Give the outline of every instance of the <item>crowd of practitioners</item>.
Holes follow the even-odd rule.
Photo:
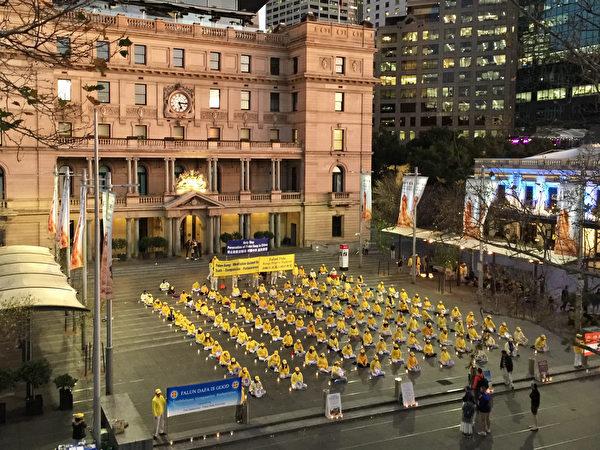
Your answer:
[[[240,376],[252,396],[261,397],[267,393],[258,375],[252,376],[250,368],[241,364],[240,356],[251,354],[280,380],[289,379],[290,390],[306,389],[303,371],[312,366],[336,383],[347,381],[347,366],[367,371],[371,378],[386,376],[382,365],[404,366],[406,372],[419,373],[423,359],[432,359],[442,368],[454,367],[456,356],[469,354],[473,367],[487,363],[488,352],[502,347],[503,370],[508,385],[512,383],[507,358],[518,356],[520,347],[528,345],[528,339],[519,327],[511,331],[505,322],[496,325],[489,314],[479,323],[472,311],[464,315],[457,306],[448,307],[441,301],[434,301],[381,282],[369,287],[361,277],[330,270],[323,264],[317,270],[295,265],[289,277],[273,271],[268,278],[253,274],[250,289],[239,288],[237,278],[232,279],[232,288],[226,290],[211,274],[209,284],[196,282],[187,290],[178,290],[165,279],[159,286],[160,294],[156,296],[146,290],[139,296],[142,302],[191,338],[231,376]],[[548,350],[547,338],[542,335],[535,339],[532,347],[541,353]],[[186,314],[185,309],[196,314]]]

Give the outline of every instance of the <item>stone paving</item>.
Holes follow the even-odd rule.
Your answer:
[[[150,401],[154,388],[201,382],[222,378],[226,372],[211,360],[206,359],[207,353],[144,306],[137,301],[142,290],[147,289],[157,296],[160,280],[166,278],[179,289],[190,290],[192,282],[206,279],[207,260],[192,262],[179,259],[160,263],[129,263],[115,266],[114,335],[114,358],[115,392],[129,394],[150,428],[151,426]],[[322,407],[322,390],[341,391],[343,404],[368,404],[392,399],[394,394],[394,375],[406,376],[404,367],[391,366],[387,357],[382,360],[385,377],[370,380],[366,369],[357,370],[349,361],[345,363],[349,380],[347,384],[330,385],[328,376],[317,373],[316,368],[302,368],[308,390],[290,393],[288,380],[278,381],[276,374],[266,371],[264,363],[255,362],[253,356],[244,354],[231,340],[219,336],[219,340],[243,365],[247,365],[252,375],[259,374],[268,393],[266,397],[250,400],[251,420],[263,422],[271,418],[297,415],[304,411]],[[36,321],[36,353],[49,357],[56,375],[68,371],[82,378],[75,390],[75,409],[91,412],[91,375],[83,376],[79,336],[63,330],[63,317],[57,314],[49,314]],[[379,261],[375,255],[368,255],[362,271],[350,270],[354,275],[363,274],[367,285],[374,287],[380,278],[387,285],[394,283],[398,289],[404,286],[411,296],[418,291],[422,298],[428,296],[434,304],[441,298],[448,309],[458,304],[464,316],[471,308],[479,315],[473,300],[473,292],[468,288],[455,289],[452,294],[436,295],[434,281],[420,280],[416,286],[411,285],[406,274],[377,275]],[[458,359],[455,368],[443,369],[433,360],[420,360],[423,370],[418,376],[412,376],[417,394],[421,391],[460,389],[466,382],[466,359]],[[542,333],[547,335],[551,351],[545,356],[551,369],[572,364],[572,354],[560,343],[560,339],[537,325],[524,321],[493,317],[497,324],[506,320],[510,330],[519,325],[530,339]],[[233,420],[233,409],[224,409],[178,417],[169,421],[170,433],[184,433],[193,429],[221,426],[226,429]],[[302,252],[297,255],[298,264],[317,269],[322,261],[329,267],[338,259],[324,253]],[[526,376],[530,351],[523,348],[515,362],[515,378]],[[63,414],[56,420],[65,426],[55,428],[54,441],[69,437],[69,416]],[[489,352],[489,365],[495,378],[499,376],[499,350]],[[180,306],[188,317],[207,330],[212,327],[191,311]],[[292,367],[298,364],[288,353],[283,352]],[[305,348],[315,342],[313,337],[305,340]],[[270,353],[281,345],[269,343]],[[405,360],[408,352],[403,344],[402,349]],[[44,448],[31,445],[22,448]],[[280,326],[282,333],[288,328]],[[319,353],[325,347],[318,346]]]

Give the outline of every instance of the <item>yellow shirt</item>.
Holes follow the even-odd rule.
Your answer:
[[[303,383],[303,376],[301,372],[294,372],[291,377],[291,384],[294,385],[298,383]]]
[[[164,413],[166,405],[166,401],[164,397],[161,395],[159,396],[155,395],[152,399],[152,409],[154,417],[158,417],[162,415]]]

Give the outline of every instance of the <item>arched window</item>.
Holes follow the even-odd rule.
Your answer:
[[[4,200],[6,198],[5,181],[5,175],[4,171],[2,167],[0,167],[0,200]]]
[[[177,181],[177,180],[181,174],[185,172],[186,168],[181,165],[177,164],[179,165],[175,165],[174,169],[175,181]]]
[[[344,173],[343,168],[339,166],[335,166],[332,171],[332,192],[344,192]]]
[[[148,182],[147,171],[146,167],[142,165],[138,165],[137,169],[138,191],[139,195],[148,195]]]
[[[74,182],[73,171],[68,165],[64,165],[59,167],[58,171],[59,177],[59,198],[62,194],[64,183],[65,175],[70,174],[69,184],[70,194],[71,197],[75,195],[73,190],[74,186],[73,180]]]
[[[100,165],[98,171],[99,169],[99,185],[101,190],[106,189],[108,180],[108,176],[111,172],[109,167],[105,165]]]

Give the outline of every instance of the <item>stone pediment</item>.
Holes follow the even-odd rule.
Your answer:
[[[204,194],[196,192],[189,192],[178,196],[165,204],[165,210],[180,209],[204,209],[214,207],[223,207],[223,204]]]

